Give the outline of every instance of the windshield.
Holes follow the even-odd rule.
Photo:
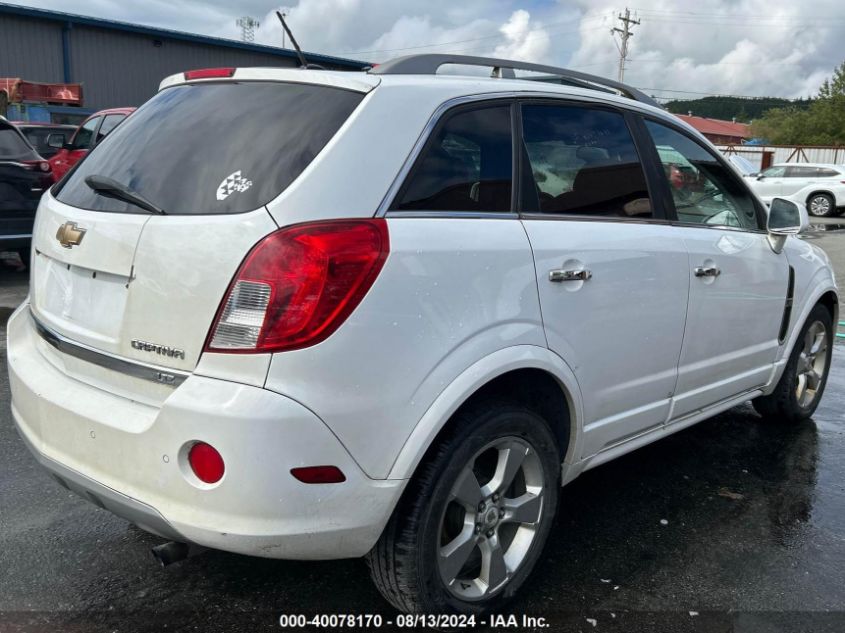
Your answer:
[[[84,182],[88,176],[106,177],[128,187],[170,214],[216,214],[239,213],[256,209],[278,196],[307,166],[331,138],[363,98],[363,94],[331,87],[273,82],[222,82],[182,85],[165,89],[130,116],[90,152],[55,193],[61,202],[81,208],[112,212],[145,213],[136,206],[122,200],[98,194]]]

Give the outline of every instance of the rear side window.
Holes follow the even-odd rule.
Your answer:
[[[819,168],[818,173],[819,177],[835,177],[843,175],[835,170],[830,168]]]
[[[11,125],[0,122],[0,160],[24,159],[30,159],[33,152],[30,147],[19,132]]]
[[[363,94],[331,87],[273,82],[219,82],[175,86],[163,90],[125,120],[97,146],[68,178],[56,194],[60,201],[80,208],[114,212],[145,213],[131,204],[97,194],[86,185],[85,178],[91,175],[105,176],[127,186],[169,214],[224,214],[251,211],[273,200],[300,174],[333,136],[363,98]]]
[[[790,166],[786,168],[786,177],[791,178],[809,178],[816,177],[818,173],[818,168],[807,166]]]
[[[578,106],[538,105],[524,105],[522,112],[524,141],[539,202],[539,211],[545,213],[634,218],[651,218],[653,214],[645,177],[633,140],[622,114],[617,112]]]
[[[393,206],[394,210],[458,211],[506,212],[511,210],[512,171],[512,144],[510,105],[497,105],[470,109],[461,109],[444,119],[430,138]]]

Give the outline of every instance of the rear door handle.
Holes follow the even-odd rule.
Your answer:
[[[695,277],[718,277],[721,273],[720,268],[713,266],[704,266],[700,267],[696,267],[694,270]]]
[[[554,269],[549,271],[549,281],[554,282],[579,281],[586,281],[591,279],[592,275],[591,271],[587,269],[575,270]]]

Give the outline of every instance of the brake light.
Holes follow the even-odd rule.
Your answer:
[[[205,351],[236,353],[262,353],[304,348],[323,341],[335,331],[355,309],[376,279],[389,253],[389,238],[386,220],[368,219],[308,223],[282,229],[267,236],[254,247],[239,268],[221,304],[207,340]]]
[[[217,78],[227,78],[232,77],[236,69],[233,67],[222,67],[218,68],[208,68],[185,71],[184,76],[186,80]]]

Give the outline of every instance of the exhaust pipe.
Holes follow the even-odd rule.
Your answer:
[[[171,541],[151,548],[152,554],[162,567],[181,561],[204,552],[206,548],[179,542]]]

